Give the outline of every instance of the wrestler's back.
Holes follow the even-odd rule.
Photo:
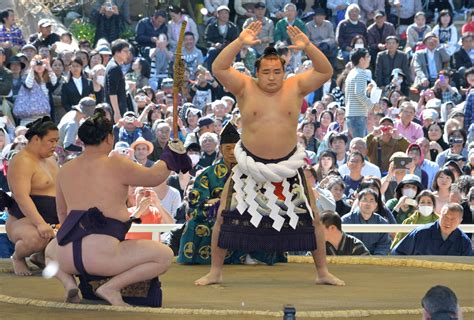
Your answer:
[[[31,156],[26,152],[22,150],[10,162],[7,179],[11,188],[11,179],[19,177],[31,179],[30,195],[41,195],[56,197],[56,178],[58,171],[58,167],[53,158],[38,159]],[[31,178],[24,176],[25,168],[32,168],[32,173]]]
[[[120,179],[121,172],[117,172],[114,160],[106,155],[99,157],[93,157],[89,158],[81,156],[67,163],[62,167],[58,176],[58,180],[67,208],[68,215],[73,210],[85,210],[95,207],[102,211],[105,216],[119,220],[124,221],[128,220],[129,216],[126,205],[126,201],[128,193],[128,186],[124,185]]]
[[[242,95],[237,97],[237,100],[241,115],[242,131],[241,139],[243,144],[250,152],[259,157],[266,159],[276,159],[285,157],[295,148],[297,141],[297,134],[296,130],[303,97],[299,96],[295,87],[296,83],[290,79],[284,81],[282,88],[275,93],[271,94],[264,92],[257,86],[253,80],[248,81]]]

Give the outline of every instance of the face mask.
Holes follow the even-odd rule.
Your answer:
[[[420,205],[418,209],[422,216],[427,217],[433,212],[433,206],[424,205],[422,206]]]
[[[189,156],[192,162],[192,163],[193,168],[198,163],[200,159],[200,155],[198,154],[190,154]]]
[[[403,80],[401,79],[397,79],[397,84],[400,85],[402,84]]]
[[[355,49],[360,49],[364,48],[364,44],[356,43],[354,46]]]
[[[407,197],[412,199],[415,198],[416,194],[416,191],[413,189],[403,189],[402,192],[403,195]]]
[[[104,86],[105,80],[105,76],[97,76],[96,79],[97,83],[98,83],[102,86]]]

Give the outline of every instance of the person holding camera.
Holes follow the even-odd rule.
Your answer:
[[[457,88],[452,86],[451,85],[452,72],[449,72],[445,70],[440,70],[438,79],[435,82],[433,88],[434,93],[436,98],[440,99],[442,103],[451,102],[455,105],[461,102],[462,97]]]
[[[395,197],[387,202],[387,208],[392,211],[398,223],[402,223],[406,219],[414,213],[417,208],[418,204],[415,199],[417,196],[424,188],[419,177],[413,174],[406,174],[400,183],[396,186],[395,193]]]
[[[401,136],[400,135],[394,125],[393,118],[385,117],[379,121],[379,126],[375,128],[371,134],[367,135],[365,139],[367,144],[369,161],[374,164],[379,166],[383,176],[388,171],[390,162],[391,155],[398,151],[405,152],[409,144],[408,140]]]
[[[153,188],[137,187],[134,191],[135,198],[134,196],[135,205],[128,208],[131,216],[139,216],[141,220],[141,224],[174,224],[175,222],[173,218],[161,204],[160,200]],[[129,232],[126,236],[126,240],[133,239],[143,239],[152,240],[152,232]]]
[[[451,131],[448,136],[448,140],[449,148],[438,154],[436,158],[436,162],[441,168],[445,164],[446,160],[450,155],[455,154],[461,155],[467,159],[468,153],[467,148],[465,148],[466,143],[467,139],[467,135],[464,129],[456,129]]]
[[[44,116],[49,116],[51,113],[50,95],[54,86],[57,82],[57,78],[51,67],[49,62],[47,59],[43,59],[40,55],[35,55],[30,64],[30,68],[26,78],[24,84],[20,89],[13,108],[13,113],[18,120],[20,120],[20,125],[24,126]]]
[[[140,20],[137,24],[135,31],[136,35],[135,39],[140,46],[145,47],[150,47],[150,48],[155,46],[160,34],[166,34],[168,29],[167,26],[167,15],[166,11],[162,10],[156,10],[151,17],[145,17]]]
[[[436,203],[436,199],[433,193],[429,190],[422,190],[418,195],[415,200],[417,204],[414,213],[408,216],[401,224],[426,224],[434,222],[438,220],[439,216],[435,212]],[[408,234],[403,232],[398,232],[392,242],[391,249],[392,249]]]
[[[119,120],[117,124],[114,125],[114,134],[115,144],[119,141],[123,141],[129,143],[130,145],[140,137],[142,137],[148,141],[153,141],[153,136],[152,132],[150,128],[139,121],[136,115],[133,111],[129,111],[125,113],[123,118]]]

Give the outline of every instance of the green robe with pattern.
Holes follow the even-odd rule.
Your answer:
[[[226,182],[231,173],[231,169],[227,167],[222,159],[205,169],[196,179],[189,195],[189,211],[191,214],[191,219],[187,221],[180,242],[179,252],[177,262],[187,264],[211,264],[211,247],[212,229],[215,222],[215,217],[205,205],[209,199],[221,198],[220,197]],[[251,253],[252,258],[270,265],[279,262],[286,262],[286,258],[283,254],[275,253],[263,253]],[[228,251],[225,260],[225,264],[240,264],[244,262],[247,253],[238,251]]]

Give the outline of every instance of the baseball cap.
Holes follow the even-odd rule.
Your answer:
[[[325,9],[321,8],[318,8],[314,9],[314,15],[321,15],[326,16],[327,14]]]
[[[52,25],[52,24],[51,20],[47,19],[40,19],[38,22],[38,27],[48,27]]]
[[[381,17],[386,16],[385,12],[381,10],[377,10],[375,13],[374,17],[377,18],[377,17]]]
[[[438,38],[436,34],[432,32],[427,32],[429,33],[426,33],[423,39],[423,43],[430,38]]]
[[[229,7],[225,5],[222,5],[217,8],[217,12],[221,11],[222,10],[227,10],[229,13],[230,11]]]
[[[198,120],[198,124],[199,128],[213,124],[215,122],[211,117],[207,116],[205,117],[203,117]]]
[[[257,2],[254,6],[254,8],[266,8],[266,6],[264,2]]]
[[[423,109],[422,115],[423,119],[431,119],[435,121],[439,119],[439,115],[437,111],[433,109],[425,109],[424,111]]]
[[[126,117],[130,117],[137,118],[137,117],[134,111],[128,111],[126,112],[125,112],[123,117],[125,118]]]
[[[36,51],[37,53],[37,51],[36,47],[31,44],[27,44],[25,45],[21,48],[21,52],[22,51],[29,49],[32,49]]]
[[[386,121],[390,122],[393,126],[394,124],[394,120],[392,118],[388,117],[384,117],[380,119],[379,124],[380,125]]]
[[[99,54],[104,55],[111,55],[112,53],[109,47],[105,46],[102,46],[97,49],[97,52],[98,50]]]
[[[425,108],[426,109],[437,109],[441,107],[441,100],[436,98],[432,99],[431,99],[426,103]]]

